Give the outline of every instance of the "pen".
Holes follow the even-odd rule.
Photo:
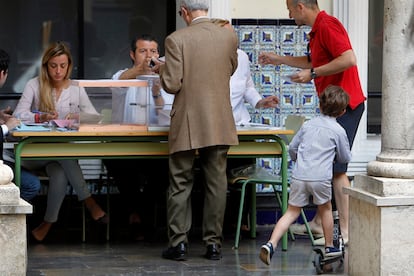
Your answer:
[[[33,111],[31,112],[33,113],[41,115],[44,114],[50,114],[47,112],[43,112],[35,110]]]

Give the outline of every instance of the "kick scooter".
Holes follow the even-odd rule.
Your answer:
[[[341,235],[338,211],[334,209],[333,214],[334,221],[333,234],[333,243],[334,247],[339,248],[342,253],[341,255],[333,257],[329,257],[325,256],[325,252],[324,247],[314,247],[313,249],[316,254],[315,254],[313,263],[316,270],[317,274],[322,274],[328,272],[332,270],[332,264],[339,261],[341,266],[344,261],[345,252],[345,248],[343,239]]]

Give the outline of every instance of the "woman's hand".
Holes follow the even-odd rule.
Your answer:
[[[65,120],[79,120],[79,113],[69,113],[65,116]]]
[[[43,113],[39,114],[39,118],[40,122],[48,122],[50,121],[58,118],[58,113],[55,111],[51,111],[53,112]]]

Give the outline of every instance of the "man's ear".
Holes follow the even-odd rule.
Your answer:
[[[135,64],[135,54],[131,49],[129,53],[131,59],[134,64]]]
[[[297,4],[297,6],[300,10],[301,12],[306,8],[304,4],[300,2],[300,3]]]

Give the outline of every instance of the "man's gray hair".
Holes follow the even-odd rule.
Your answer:
[[[208,11],[210,4],[210,0],[181,0],[180,5],[180,6],[184,7],[190,11],[199,10],[201,10]]]

